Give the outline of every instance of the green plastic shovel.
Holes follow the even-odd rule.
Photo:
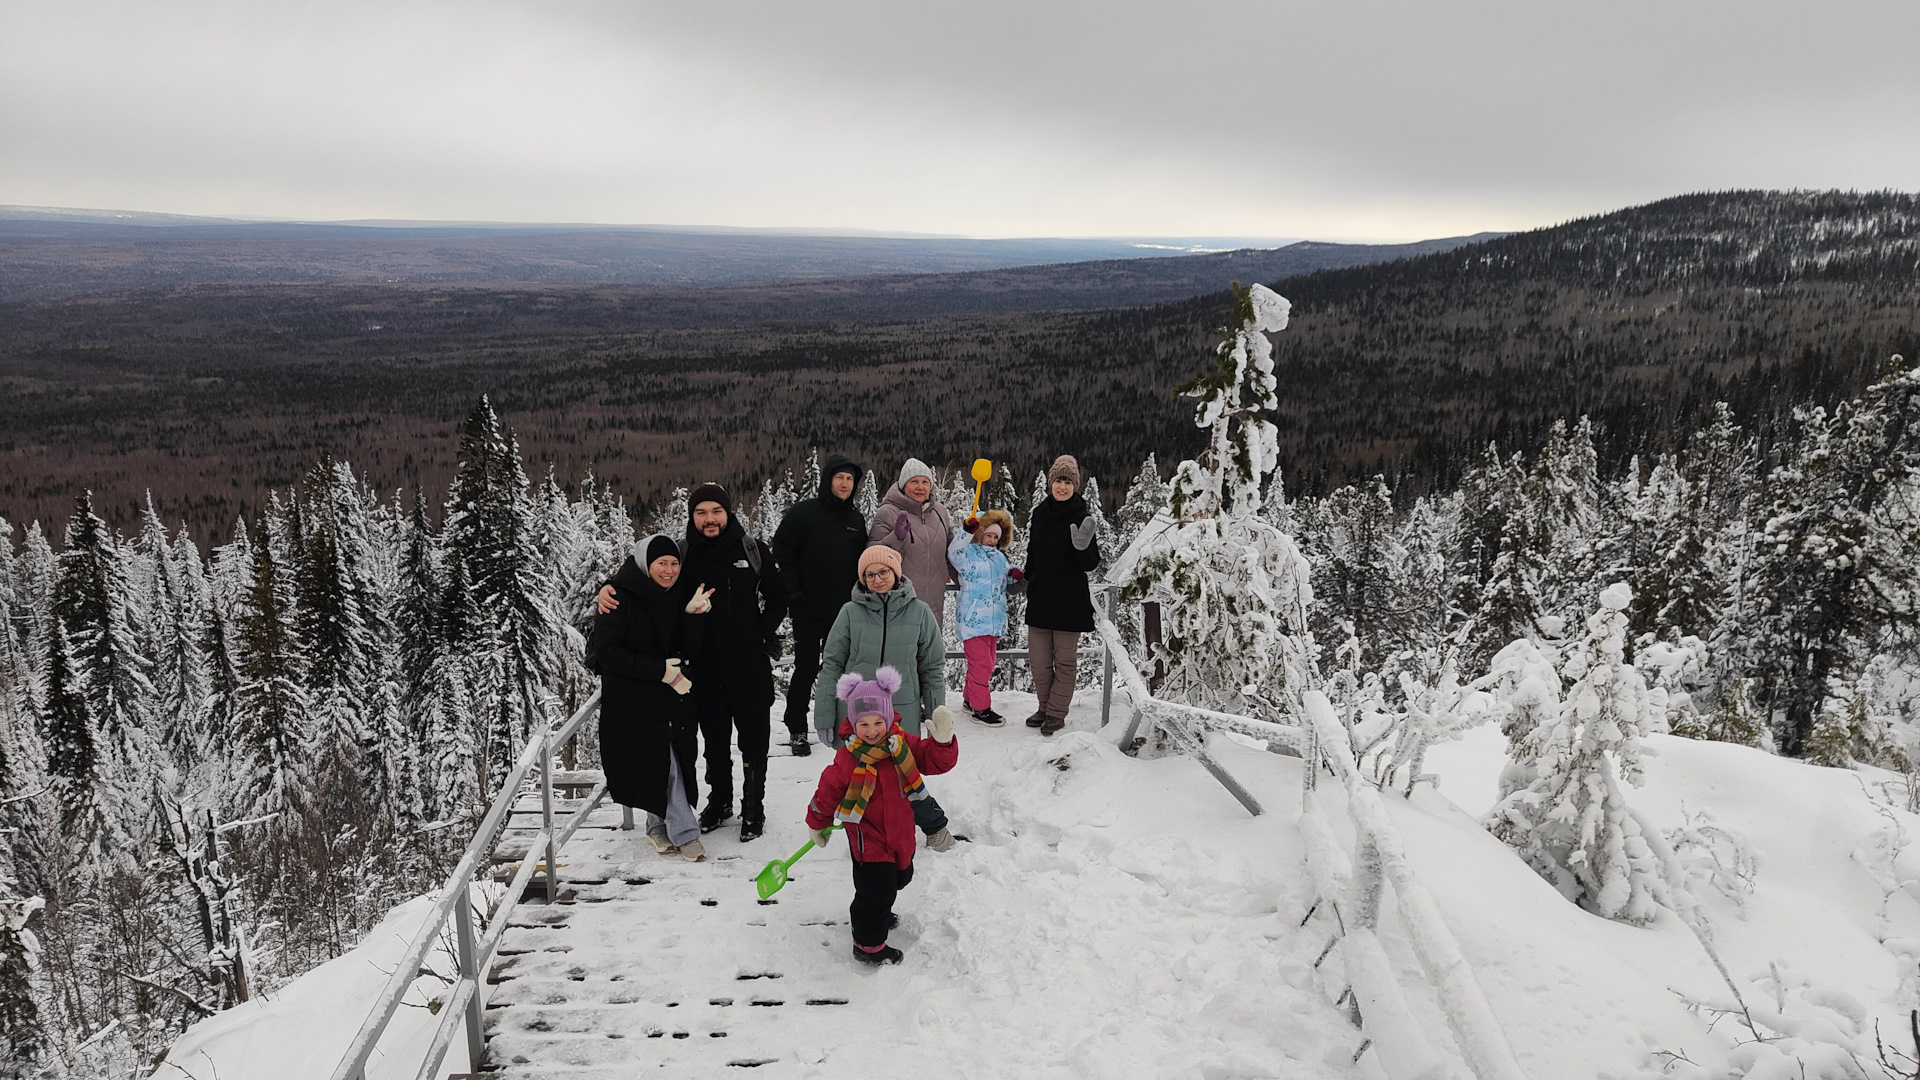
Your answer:
[[[756,877],[756,886],[760,900],[765,900],[769,898],[786,884],[789,868],[816,845],[810,837],[788,860],[771,860]],[[842,829],[842,825],[830,825],[829,831]]]

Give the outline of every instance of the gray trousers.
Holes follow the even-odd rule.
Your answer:
[[[646,814],[646,832],[654,835],[665,834],[671,844],[678,846],[696,839],[700,834],[696,815],[687,800],[677,755],[669,752],[670,769],[667,813],[664,819],[650,812]]]
[[[1070,707],[1076,679],[1078,658],[1077,651],[1081,633],[1051,630],[1028,626],[1028,647],[1035,692],[1041,713],[1064,720]]]

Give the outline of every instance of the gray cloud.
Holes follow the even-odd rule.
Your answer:
[[[787,2],[447,4],[9,4],[0,15],[0,202],[319,218],[383,217],[842,226],[991,235],[1237,235],[1404,238],[1534,225],[1692,189],[1738,187],[1920,187],[1920,70],[1902,52],[1920,37],[1920,6],[1908,1],[1815,4],[1693,2],[1236,4]]]

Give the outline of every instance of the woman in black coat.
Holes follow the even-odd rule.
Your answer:
[[[612,800],[646,811],[648,840],[661,854],[676,852],[691,862],[705,857],[693,808],[698,799],[695,777],[698,725],[685,658],[699,652],[710,592],[678,589],[679,550],[672,540],[658,534],[639,544],[611,581],[621,602],[611,613],[596,615],[588,648],[603,682],[599,722],[602,762]]]
[[[1024,571],[1027,594],[1026,615],[1030,662],[1039,709],[1025,723],[1050,736],[1064,727],[1077,675],[1077,658],[1080,635],[1094,630],[1094,615],[1087,575],[1099,565],[1100,553],[1095,533],[1096,525],[1079,490],[1081,478],[1077,461],[1070,455],[1060,455],[1048,470],[1049,497],[1033,510],[1029,525],[1027,561]]]

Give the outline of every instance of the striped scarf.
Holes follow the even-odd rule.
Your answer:
[[[856,735],[850,735],[844,745],[854,758],[855,766],[853,777],[835,815],[837,821],[847,824],[858,823],[864,818],[869,802],[877,789],[878,775],[877,764],[890,759],[899,773],[902,793],[910,799],[926,798],[924,783],[902,731],[896,723],[883,745],[866,744]]]

